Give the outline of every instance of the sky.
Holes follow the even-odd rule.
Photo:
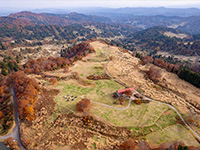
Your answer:
[[[163,7],[180,8],[195,7],[200,8],[200,0],[33,0],[0,0],[0,9],[13,8],[19,9],[23,8],[32,9],[51,8],[58,8],[77,7],[107,7],[111,8],[130,7]]]

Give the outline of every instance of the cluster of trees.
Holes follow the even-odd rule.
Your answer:
[[[53,85],[57,85],[57,78],[53,77],[49,79],[49,82]]]
[[[165,63],[165,64],[169,64],[174,65],[177,67],[180,66],[180,68],[186,68],[190,70],[195,72],[200,73],[200,62],[197,61],[197,60],[194,62],[193,63],[189,61],[183,60],[179,60],[178,58],[174,58],[174,56],[170,56],[166,57],[161,55],[153,55],[153,57],[152,55],[153,59],[157,59],[155,58],[163,60]]]
[[[165,28],[165,27],[156,26],[148,29],[137,32],[136,33],[127,35],[126,38],[117,40],[114,40],[120,43],[123,47],[132,51],[136,50],[136,46],[138,49],[138,46],[140,50],[152,51],[153,50],[160,50],[169,52],[173,54],[182,55],[192,56],[197,54],[200,55],[200,51],[199,46],[200,48],[200,43],[198,39],[197,40],[187,41],[187,39],[182,39],[174,37],[169,37],[163,34],[166,32],[171,32],[175,34],[181,33],[181,32],[174,29]]]
[[[90,104],[90,100],[86,98],[83,99],[76,104],[76,110],[80,112],[88,112]]]
[[[186,146],[184,142],[180,141],[175,141],[173,144],[165,143],[160,144],[157,148],[154,148],[152,149],[147,141],[138,141],[137,143],[132,139],[128,139],[122,143],[119,147],[120,150],[159,150],[157,149],[162,150],[168,150],[166,149],[175,150],[194,150],[199,149],[199,147],[191,146]]]
[[[143,64],[152,63],[159,67],[164,68],[168,71],[176,74],[182,79],[190,83],[199,88],[200,86],[200,73],[191,71],[192,70],[187,69],[183,67],[181,67],[177,65],[169,63],[165,63],[165,61],[157,58],[154,59],[153,57],[149,56],[143,56],[145,57],[141,57],[142,61]],[[160,81],[156,79],[159,79],[161,75],[160,76],[160,71],[154,67],[151,67],[147,73],[151,79],[155,81]]]
[[[111,79],[110,76],[105,73],[101,74],[103,75],[89,75],[87,78],[87,79],[92,80],[100,80],[105,79],[110,80]]]
[[[29,121],[33,120],[35,119],[34,108],[34,104],[37,100],[39,93],[39,86],[36,80],[28,78],[22,71],[15,72],[12,76],[14,83],[14,87],[16,95],[18,108],[18,112],[20,117],[20,119],[26,119]]]
[[[126,98],[122,96],[118,98],[120,105],[123,105],[124,101],[125,103]]]
[[[6,50],[6,48],[4,44],[0,41],[0,50]]]
[[[37,53],[38,52],[42,49],[40,45],[38,48],[23,48],[25,49],[21,48],[20,47],[20,52],[23,54],[33,53]]]
[[[3,61],[0,61],[0,81],[12,72],[14,72],[18,71],[20,66],[18,66],[18,64],[20,61],[21,57],[21,53],[16,52],[16,51],[7,50],[0,55],[3,57]]]
[[[18,144],[18,142],[11,137],[7,138],[4,142],[5,145],[9,146],[10,149],[15,150],[21,150],[21,149]]]
[[[2,53],[1,54],[2,59],[3,57],[3,62],[6,62],[7,64],[7,62],[12,60],[13,62],[15,60],[18,64],[20,61],[21,59],[22,61],[23,55],[24,54],[19,51],[15,50],[7,50]]]
[[[72,64],[73,62],[81,59],[89,53],[95,52],[94,51],[94,50],[90,45],[90,44],[86,42],[83,42],[76,45],[72,48],[67,51],[62,50],[62,57],[56,57],[58,58],[50,57],[48,59],[40,58],[36,60],[29,60],[23,65],[24,69],[24,72],[29,74],[31,73],[40,74],[40,72],[45,71],[50,71],[61,68],[65,68],[64,69],[66,73],[68,69],[68,66]]]
[[[34,16],[32,17],[28,15],[29,23],[21,23],[25,20],[21,20],[21,17],[23,16],[14,16],[18,19],[7,17],[7,21],[4,17],[4,24],[1,19],[0,26],[0,35],[2,42],[0,42],[0,49],[7,49],[13,47],[25,45],[28,46],[40,45],[41,42],[29,42],[26,40],[42,40],[47,37],[54,37],[55,40],[64,40],[68,41],[76,39],[79,41],[86,41],[86,39],[97,38],[97,37],[108,38],[118,36],[122,36],[120,35],[126,36],[131,33],[134,33],[139,30],[139,29],[131,25],[124,24],[108,23],[110,19],[103,17],[98,17],[82,15],[85,18],[81,18],[79,14],[70,15],[74,21],[72,24],[68,22],[62,22],[63,18],[65,20],[65,16],[60,17],[56,16],[58,19],[49,22],[54,16],[45,16],[42,13],[41,17],[45,17],[46,21],[42,21],[41,18],[38,20],[38,15],[30,14]],[[79,21],[84,22],[84,24],[76,21],[77,17]],[[27,17],[26,14],[23,14],[25,18]],[[5,41],[9,38],[13,41],[9,40]],[[85,22],[85,19],[90,21]],[[100,19],[102,21],[96,21]],[[17,22],[20,20],[21,22]]]
[[[45,71],[50,71],[55,70],[61,68],[66,68],[64,67],[68,68],[68,64],[69,66],[72,62],[66,58],[62,57],[56,57],[58,58],[50,57],[48,59],[42,58],[40,58],[36,60],[30,59],[23,65],[24,71],[25,73],[29,74],[33,73],[38,74],[40,74],[40,72]]]
[[[179,74],[179,77],[184,80],[194,85],[199,88],[200,88],[200,74],[195,72],[193,72],[190,70],[186,69],[182,69]]]
[[[2,38],[9,37],[11,37],[17,41],[19,41],[15,44],[17,44],[21,43],[23,39],[33,40],[38,39],[36,40],[41,40],[47,37],[55,36],[55,40],[56,39],[60,40],[65,39],[67,40],[74,39],[79,36],[83,36],[90,33],[91,30],[87,28],[85,28],[81,25],[77,24],[72,24],[74,25],[68,25],[63,27],[54,25],[30,25],[24,26],[12,25],[11,29],[10,27],[9,29],[8,25],[1,25],[0,34]],[[75,31],[79,33],[75,33],[72,31]],[[31,35],[30,33],[31,31]]]
[[[0,43],[1,44],[0,46],[0,50],[8,50],[15,47],[26,46],[33,47],[39,45],[39,46],[45,44],[51,44],[56,42],[52,40],[47,41],[47,40],[42,41],[44,42],[36,41],[32,41],[30,42],[28,41],[24,38],[19,37],[16,39],[15,37],[11,37],[14,39],[12,41],[6,40],[5,41]],[[2,40],[4,40],[3,38]]]
[[[122,150],[134,150],[135,149],[137,144],[132,140],[134,139],[129,139],[125,141],[120,145],[119,149]]]
[[[9,60],[7,63],[6,61],[0,62],[1,74],[5,76],[7,76],[8,73],[9,75],[12,71],[16,71],[14,72],[18,71],[19,66],[18,65],[16,61],[14,60]]]
[[[180,69],[178,65],[169,63],[167,63],[163,60],[156,58],[154,58],[150,56],[146,56],[142,57],[142,63],[144,64],[151,63],[156,65],[157,66],[162,67],[160,68],[165,68],[167,71],[175,73],[178,73],[179,69]]]
[[[0,44],[0,50],[4,50],[6,49],[15,47],[20,46],[34,46],[38,45],[45,44],[44,42],[42,43],[37,41],[35,42],[29,42],[26,40],[42,40],[47,37],[54,37],[52,41],[51,42],[55,43],[56,41],[61,40],[70,41],[70,40],[78,38],[80,36],[86,37],[91,34],[91,29],[87,28],[82,25],[78,24],[74,24],[72,25],[68,25],[63,27],[59,26],[51,25],[47,25],[43,26],[39,25],[34,26],[32,25],[23,26],[13,25],[9,29],[8,25],[0,25],[1,26],[0,31],[0,40],[2,40]],[[6,37],[13,38],[11,39],[15,41],[14,42],[8,41],[2,41],[6,39]]]
[[[67,58],[71,60],[69,61],[73,61],[72,62],[77,60],[80,59],[81,59],[88,54],[91,53],[95,52],[95,51],[88,42],[83,42],[81,43],[80,43],[74,46],[73,48],[69,49],[65,49],[61,50],[61,56]]]
[[[148,75],[151,80],[155,82],[159,82],[161,79],[161,70],[155,67],[156,66],[151,66],[147,72]]]
[[[144,150],[151,150],[149,143],[146,141],[140,141],[137,143],[132,139],[128,139],[122,143],[119,147],[120,150],[137,150],[135,149]]]
[[[13,117],[14,107],[12,102],[11,101],[10,97],[11,95],[10,96],[11,88],[11,83],[12,81],[10,77],[6,77],[5,79],[0,82],[0,134],[5,134],[6,132],[7,134],[8,128],[9,130],[13,123]]]
[[[55,40],[64,40],[69,41],[73,39],[77,39],[80,36],[84,38],[78,40],[86,41],[84,40],[94,38],[100,37],[107,38],[112,37],[119,36],[122,34],[127,34],[134,31],[132,26],[124,25],[120,25],[114,24],[110,25],[102,23],[86,23],[82,24],[74,24],[65,26],[49,25],[42,25],[44,26],[38,25],[31,25],[23,26],[13,25],[9,28],[8,29],[8,25],[1,25],[0,33],[0,37],[4,38],[9,37],[16,41],[14,43],[9,41],[3,42],[0,43],[0,49],[4,50],[9,48],[10,47],[15,47],[21,45],[32,46],[37,45],[41,45],[41,42],[36,42],[30,43],[25,40],[25,39],[32,40],[41,40],[47,37],[52,37],[53,35]],[[88,26],[92,26],[103,32],[99,33],[95,30],[88,28]]]

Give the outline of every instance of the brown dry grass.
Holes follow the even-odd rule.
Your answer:
[[[185,115],[191,114],[191,112],[195,114],[200,120],[199,110],[197,110],[194,106],[190,105],[195,103],[200,104],[200,89],[195,87],[189,83],[182,80],[176,75],[168,72],[166,70],[162,69],[162,78],[164,82],[164,79],[167,86],[167,87],[163,88],[159,85],[155,85],[152,81],[146,78],[145,73],[151,65],[148,64],[144,66],[140,64],[140,60],[137,58],[131,56],[130,54],[121,52],[118,47],[116,47],[110,46],[110,55],[114,56],[114,59],[107,65],[107,69],[108,71],[113,77],[129,86],[129,87],[133,87],[138,90],[144,92],[143,94],[156,100],[161,101],[168,103],[170,103],[174,106],[178,108],[179,111]],[[95,41],[97,42],[92,42],[91,45],[95,48],[93,49],[105,47],[108,45]],[[194,128],[197,130],[200,132],[200,129]]]

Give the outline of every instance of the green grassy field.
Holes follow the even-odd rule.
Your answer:
[[[88,98],[91,100],[103,103],[110,105],[114,104],[113,103],[112,93],[116,92],[116,90],[125,88],[112,80],[107,80],[91,81],[95,84],[91,86],[85,86],[79,85],[77,81],[69,80],[70,81],[62,82],[57,83],[59,84],[59,88],[63,91],[58,95],[56,96],[55,101],[59,104],[65,107],[67,107],[73,110],[75,109],[75,106],[78,100],[80,100],[84,97]],[[64,96],[66,96],[69,95],[68,97],[70,97],[70,99],[67,103],[67,99],[64,98]],[[72,101],[70,100],[74,99],[70,96],[76,97],[74,96],[78,97]]]
[[[199,144],[186,128],[179,124],[175,124],[177,125],[170,126],[159,131],[151,133],[147,135],[147,139],[152,146],[155,147],[159,145],[164,142],[170,142],[172,143],[177,140],[179,141],[183,141],[186,145],[195,146],[199,146]]]

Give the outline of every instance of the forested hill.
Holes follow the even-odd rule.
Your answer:
[[[192,56],[197,54],[200,55],[200,41],[194,39],[198,39],[198,35],[194,35],[194,37],[183,32],[179,30],[175,29],[168,28],[156,26],[151,28],[140,31],[133,34],[130,34],[125,38],[120,41],[124,46],[124,48],[132,50],[134,50],[135,45],[139,46],[141,49],[149,51],[166,51],[173,54]]]
[[[140,28],[145,29],[156,26],[160,26],[174,28],[181,30],[188,33],[195,34],[200,33],[200,26],[199,28],[200,20],[200,9],[188,9],[184,13],[184,9],[172,9],[174,15],[169,15],[165,12],[169,12],[169,9],[164,9],[158,8],[154,10],[152,9],[148,9],[142,8],[138,9],[128,8],[124,9],[120,9],[110,10],[106,13],[100,12],[94,13],[90,13],[82,14],[74,12],[67,14],[63,14],[41,13],[35,13],[27,11],[23,11],[18,13],[11,14],[6,17],[0,17],[0,24],[5,23],[9,24],[22,25],[28,24],[45,25],[54,25],[65,26],[71,24],[76,24],[74,23],[80,24],[88,22],[93,23],[103,23],[110,24],[114,23],[119,24],[126,24]],[[142,9],[144,10],[151,11],[147,14],[140,15]],[[185,15],[180,15],[180,11],[183,14],[185,13]],[[78,10],[79,13],[82,10]],[[128,12],[134,12],[132,13],[126,13]],[[152,14],[151,12],[156,12]],[[95,14],[97,15],[90,15]],[[157,12],[154,11],[157,10]]]
[[[75,39],[78,41],[85,41],[88,39],[101,37],[102,38],[107,38],[124,37],[131,33],[135,33],[135,32],[139,31],[139,29],[133,26],[128,25],[98,23],[85,23],[81,24],[73,24],[64,26],[52,25],[29,25],[25,26],[19,25],[15,25],[1,24],[0,27],[0,49],[6,50],[6,49],[18,46],[20,45],[33,46],[33,42],[32,44],[26,40],[44,40],[45,38],[49,38],[52,42],[55,40],[60,40],[71,41]]]
[[[150,28],[156,26],[160,26],[173,28],[181,30],[185,32],[193,34],[200,33],[200,26],[199,28],[200,20],[200,16],[195,16],[181,17],[176,15],[174,16],[155,15],[151,16],[141,16],[129,14],[110,14],[109,17],[112,18],[115,23],[126,24],[134,25],[135,26],[139,28],[144,29]]]
[[[177,17],[155,16],[137,16],[128,15],[125,17],[121,16],[117,16],[114,18],[94,16],[75,13],[63,14],[34,13],[26,11],[12,14],[6,17],[0,17],[0,49],[6,49],[10,47],[15,47],[22,43],[27,45],[27,40],[43,40],[48,37],[51,40],[64,40],[69,41],[75,39],[79,41],[85,41],[92,38],[103,38],[117,42],[127,49],[131,50],[135,50],[135,46],[147,51],[156,50],[166,51],[175,54],[179,54],[183,55],[192,56],[197,54],[200,55],[200,40],[199,34],[193,35],[187,32],[182,31],[185,30],[189,30],[192,32],[198,33],[198,16],[186,17]],[[175,26],[175,24],[182,24],[182,25],[175,28],[170,28],[165,26]],[[140,29],[143,27],[151,27],[144,30]],[[187,18],[188,20],[183,24],[181,23]],[[161,26],[153,26],[157,24]],[[195,24],[196,28],[192,28]],[[191,26],[186,25],[191,23]],[[184,30],[179,30],[180,27]]]
[[[39,14],[25,11],[20,13],[11,14],[6,17],[0,17],[0,49],[6,49],[6,46],[11,44],[11,40],[13,46],[20,43],[24,40],[42,40],[47,37],[51,37],[53,39],[62,40],[64,39],[68,41],[77,38],[85,40],[88,39],[100,37],[104,38],[108,38],[118,36],[125,36],[129,33],[134,33],[140,30],[132,25],[112,23],[111,19],[106,17],[102,17],[89,15],[85,15],[76,13],[64,14],[49,14],[41,13]]]
[[[107,17],[96,16],[92,15],[87,15],[75,13],[63,14],[64,15],[59,14],[55,14],[39,13],[34,13],[26,11],[21,12],[12,14],[11,14],[7,17],[9,18],[13,18],[18,19],[35,24],[40,25],[53,25],[66,26],[66,25],[78,23],[79,24],[87,22],[95,22],[108,23],[112,23],[111,19]]]

